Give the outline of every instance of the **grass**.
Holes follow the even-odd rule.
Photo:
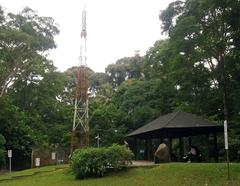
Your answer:
[[[145,186],[156,186],[160,185],[167,186],[182,186],[180,185],[189,186],[230,186],[240,186],[240,164],[230,164],[230,173],[231,179],[227,181],[227,169],[226,164],[218,163],[220,164],[212,163],[170,163],[168,164],[162,164],[149,168],[132,168],[125,172],[118,173],[108,176],[101,178],[94,178],[83,180],[75,180],[74,176],[68,171],[66,166],[59,169],[53,166],[49,167],[39,168],[40,173],[32,176],[12,180],[0,181],[0,186],[80,186],[78,185],[85,186]],[[19,175],[29,174],[35,171],[35,169],[31,169],[12,174],[21,174]],[[0,176],[0,180],[1,180],[4,175]]]
[[[61,165],[59,166],[48,166],[39,168],[29,169],[22,171],[12,172],[11,174],[7,173],[6,173],[2,175],[0,175],[0,181],[11,179],[13,179],[18,178],[31,176],[42,173],[51,172],[55,171],[59,169],[63,169],[67,168],[67,165]],[[1,182],[0,184],[1,186]]]

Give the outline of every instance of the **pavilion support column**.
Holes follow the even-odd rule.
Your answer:
[[[145,144],[144,159],[147,160],[152,160],[152,140],[148,138],[146,138],[145,140]]]
[[[218,152],[217,139],[217,134],[216,133],[212,134],[214,135],[214,157],[216,162],[218,162]]]
[[[132,145],[133,149],[132,149],[134,154],[134,158],[136,161],[137,157],[137,151],[138,153],[137,146],[137,140],[135,137],[133,141],[133,147]]]
[[[139,160],[139,159],[140,155],[139,157],[140,153],[139,154],[140,150],[140,139],[136,138],[136,146],[135,150],[136,150],[135,156],[135,160]]]
[[[153,158],[153,152],[152,143],[152,139],[150,138],[148,142],[149,148],[149,152],[148,150],[149,155],[148,153],[149,160],[151,160],[152,162]]]
[[[188,141],[189,145],[188,143],[189,147],[192,145],[192,140],[190,135],[188,138]]]
[[[209,161],[211,157],[210,158],[211,154],[210,151],[209,138],[209,134],[206,134],[206,138],[207,148],[207,161]]]
[[[170,162],[172,159],[172,138],[170,138],[168,139],[169,143],[169,150]]]
[[[145,145],[144,154],[144,160],[148,160],[149,156],[148,158],[149,146],[149,139],[146,138],[144,141],[145,141]]]
[[[179,160],[181,161],[184,154],[183,144],[183,140],[180,136],[179,141]]]

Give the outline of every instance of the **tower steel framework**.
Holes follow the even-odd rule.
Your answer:
[[[88,105],[88,92],[87,65],[86,44],[87,35],[86,26],[86,7],[85,4],[82,13],[82,24],[81,39],[80,52],[79,63],[77,68],[76,79],[76,92],[75,96],[74,113],[72,132],[71,143],[71,153],[77,148],[83,146],[88,146],[89,144],[89,126]],[[80,131],[80,143],[79,143],[77,131],[78,128],[80,128],[79,133]]]

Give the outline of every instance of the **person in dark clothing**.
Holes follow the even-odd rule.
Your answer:
[[[201,155],[197,147],[195,146],[190,145],[190,147],[189,151],[186,156],[183,157],[184,160],[188,162],[192,162],[193,160],[197,160]]]

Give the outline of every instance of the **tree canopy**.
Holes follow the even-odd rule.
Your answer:
[[[0,55],[1,67],[0,71],[1,75],[0,80],[0,97],[2,97],[6,91],[9,86],[16,80],[18,74],[22,73],[27,66],[33,61],[42,61],[47,60],[45,52],[56,47],[54,40],[54,37],[59,31],[57,26],[53,19],[49,17],[42,17],[38,16],[36,12],[27,7],[23,11],[18,14],[8,13],[3,12],[2,8],[0,7],[0,14],[1,19],[0,24],[0,48],[1,46]]]

